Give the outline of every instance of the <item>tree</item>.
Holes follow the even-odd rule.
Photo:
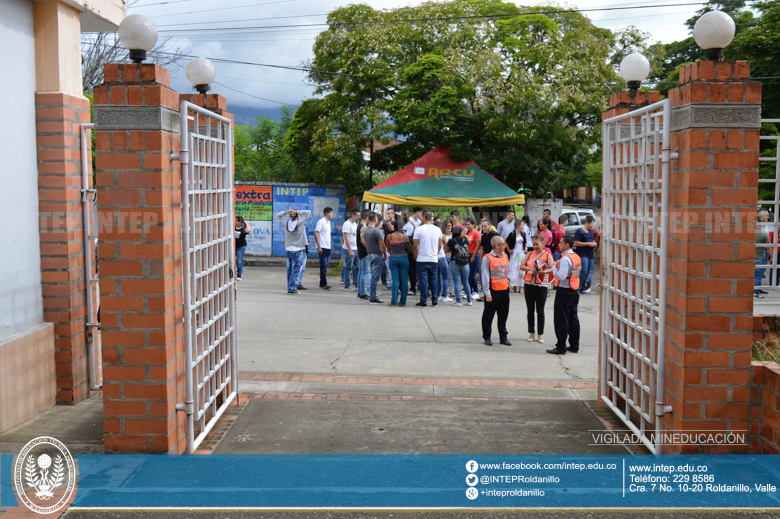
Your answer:
[[[121,45],[116,32],[101,32],[89,36],[81,42],[82,50],[82,79],[84,92],[92,92],[94,88],[103,82],[103,73],[104,65],[110,63],[131,63],[127,56],[127,50]],[[178,66],[178,62],[188,50],[179,48],[176,37],[169,36],[157,44],[148,54],[148,61],[166,68],[173,64]]]
[[[306,101],[296,113],[287,142],[289,152],[302,167],[316,169],[323,178],[341,178],[352,192],[371,186],[361,154],[370,141],[404,134],[405,142],[374,153],[369,166],[379,170],[398,170],[437,146],[450,146],[455,160],[473,160],[514,189],[523,186],[541,194],[547,191],[552,172],[568,168],[583,147],[592,144],[606,100],[620,80],[613,63],[619,53],[644,44],[644,36],[636,30],[619,35],[593,25],[587,17],[555,6],[525,7],[498,0],[452,0],[382,11],[363,5],[352,5],[331,11],[328,20],[329,27],[317,37],[309,76],[321,98]],[[338,75],[318,71],[338,71]]]
[[[291,158],[284,148],[284,139],[290,127],[294,110],[288,106],[282,106],[281,111],[282,116],[279,122],[263,116],[258,117],[255,125],[240,125],[235,127],[234,134],[234,151],[235,175],[237,180],[246,181],[264,181],[287,182],[301,181],[299,171]]]

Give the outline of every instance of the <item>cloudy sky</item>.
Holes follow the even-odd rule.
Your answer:
[[[328,11],[347,4],[350,0],[225,0],[218,2],[210,0],[137,0],[128,10],[128,14],[139,13],[150,17],[157,25],[160,37],[175,36],[179,46],[189,49],[187,54],[247,62],[298,67],[302,61],[311,58],[314,39],[324,26],[267,28],[273,26],[308,25],[324,23]],[[228,98],[229,107],[246,114],[250,108],[264,115],[273,115],[281,104],[296,105],[309,96],[312,89],[305,85],[305,72],[250,65],[216,63],[217,79],[212,91]],[[701,5],[677,5],[673,7],[664,7],[586,12],[596,25],[615,30],[633,25],[651,34],[654,40],[669,42],[687,37],[685,22]],[[576,0],[567,4],[582,9],[679,4],[692,4],[695,0]],[[362,0],[376,9],[385,9],[421,3],[416,0]],[[182,93],[190,89],[183,68],[178,68],[173,87]],[[222,27],[266,26],[250,33],[237,34]],[[534,5],[544,2],[537,0],[520,0],[517,5]],[[185,67],[189,57],[180,63]]]

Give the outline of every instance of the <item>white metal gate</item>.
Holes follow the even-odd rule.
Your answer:
[[[641,440],[653,453],[660,453],[660,437],[663,414],[669,410],[664,404],[664,363],[669,172],[670,152],[670,100],[665,100],[608,120],[603,123],[603,165],[602,264],[603,268],[601,372],[601,398]]]
[[[237,339],[236,334],[234,268],[234,229],[232,151],[232,124],[230,120],[191,103],[182,100],[181,107],[182,224],[183,278],[183,293],[185,309],[185,346],[186,402],[176,407],[187,412],[187,451],[193,453],[238,393]]]
[[[757,221],[758,229],[762,229],[770,235],[769,243],[763,243],[758,246],[764,248],[765,261],[762,265],[757,262],[754,289],[761,290],[766,288],[775,289],[780,288],[780,274],[778,249],[780,248],[780,242],[778,230],[780,224],[778,220],[780,216],[780,136],[774,135],[760,135],[760,141],[774,141],[775,156],[759,156],[760,173],[764,173],[764,164],[768,163],[769,169],[774,169],[774,177],[759,178],[759,197],[758,206],[771,212],[768,221]],[[761,123],[780,123],[780,119],[762,119]],[[762,193],[769,194],[771,191],[771,199],[762,199]]]

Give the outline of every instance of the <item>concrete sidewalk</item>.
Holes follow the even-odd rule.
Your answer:
[[[512,294],[508,328],[511,347],[500,346],[494,324],[495,347],[482,345],[481,328],[482,303],[475,301],[472,307],[456,307],[441,302],[438,307],[416,308],[416,300],[410,295],[405,309],[370,304],[357,299],[355,292],[345,292],[338,278],[329,280],[333,288],[328,293],[318,288],[318,270],[307,268],[303,284],[310,289],[298,295],[287,294],[284,268],[246,268],[238,288],[239,366],[241,371],[293,373],[319,373],[538,379],[594,381],[597,377],[597,362],[599,297],[596,293],[581,296],[579,311],[582,331],[580,353],[561,356],[548,355],[544,350],[554,347],[553,304],[555,295],[552,291],[546,307],[545,344],[528,342],[526,308],[523,294]],[[379,298],[389,303],[391,293],[385,288]]]

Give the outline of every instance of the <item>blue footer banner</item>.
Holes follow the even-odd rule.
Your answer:
[[[248,455],[226,456],[78,455],[76,461],[77,482],[72,507],[101,508],[321,508],[508,508],[545,507],[716,507],[764,508],[780,506],[780,456],[760,455],[667,456],[483,455]],[[16,506],[19,488],[32,493],[31,482],[37,482],[37,494],[54,490],[55,477],[47,474],[64,465],[55,457],[42,462],[31,456],[20,463],[12,455],[1,456],[0,506]]]

